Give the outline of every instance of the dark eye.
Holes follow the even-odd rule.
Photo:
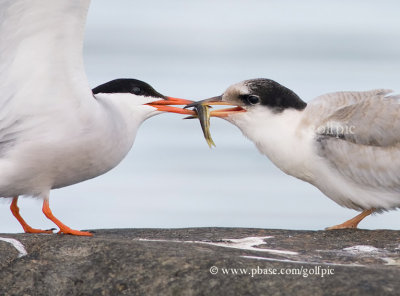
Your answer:
[[[140,95],[142,92],[141,88],[139,87],[133,87],[131,92],[136,95]]]
[[[247,97],[247,101],[250,103],[248,104],[255,105],[259,103],[260,103],[260,98],[258,96],[252,95],[250,95]]]

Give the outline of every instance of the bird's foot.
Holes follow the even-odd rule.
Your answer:
[[[19,208],[17,204],[18,198],[18,196],[17,196],[13,198],[10,208],[12,213],[16,218],[19,222],[23,228],[25,233],[45,233],[52,234],[54,229],[56,228],[54,228],[47,230],[36,229],[29,226],[26,222],[21,216],[19,212]]]
[[[357,229],[357,227],[358,223],[350,224],[352,223],[346,223],[349,221],[345,221],[347,222],[340,224],[325,228],[325,230],[329,230],[346,229]]]
[[[60,229],[58,233],[59,234],[67,234],[81,236],[93,236],[93,234],[89,232],[85,231],[81,231],[75,230],[70,228],[64,224],[53,215],[49,206],[49,202],[46,198],[43,202],[43,212],[47,218],[54,222],[59,228]]]
[[[66,234],[82,236],[92,236],[94,235],[90,232],[84,231],[80,231],[72,229],[68,227],[62,227],[58,233],[59,234]]]
[[[23,226],[25,233],[43,233],[52,234],[55,229],[55,228],[50,229],[46,230],[38,229],[33,228],[28,225],[24,225],[26,226]]]
[[[341,224],[330,227],[325,228],[325,230],[347,229],[356,229],[359,223],[367,216],[374,212],[375,209],[367,209],[369,210],[365,210],[361,213],[355,217]]]

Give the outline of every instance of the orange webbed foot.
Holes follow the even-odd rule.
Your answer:
[[[325,230],[329,230],[346,229],[356,229],[358,225],[364,218],[373,213],[375,209],[370,209],[364,211],[355,217],[341,224],[330,227],[325,228]]]
[[[60,230],[59,230],[58,234],[66,234],[82,236],[93,236],[93,234],[89,232],[85,231],[81,231],[75,230],[70,228],[64,224],[53,215],[49,206],[49,202],[46,198],[43,202],[43,206],[42,210],[46,217],[52,221],[58,226]]]
[[[55,229],[55,228],[47,230],[37,229],[33,228],[28,225],[24,227],[23,226],[25,233],[43,233],[52,234]]]
[[[52,234],[54,229],[44,230],[33,228],[26,223],[26,222],[21,216],[19,212],[19,208],[17,204],[18,198],[19,197],[14,197],[11,204],[10,208],[12,213],[19,222],[23,228],[25,233],[43,233]]]
[[[82,236],[92,236],[94,235],[90,232],[84,231],[80,231],[72,229],[68,227],[59,230],[58,234],[66,234]]]

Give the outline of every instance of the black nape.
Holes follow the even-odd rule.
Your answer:
[[[298,95],[291,90],[272,80],[268,79],[254,79],[245,81],[245,84],[248,88],[251,94],[242,96],[241,99],[246,105],[254,105],[255,100],[251,96],[256,96],[260,98],[259,104],[267,106],[272,108],[276,111],[280,112],[286,109],[291,108],[299,110],[303,110],[307,105]]]
[[[139,80],[133,79],[116,79],[103,84],[96,87],[92,90],[93,94],[104,93],[131,93],[137,95],[164,99],[165,97],[161,94],[157,92],[154,88],[145,82]]]

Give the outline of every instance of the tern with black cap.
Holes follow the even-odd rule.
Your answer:
[[[53,215],[49,206],[49,194],[51,189],[60,188],[90,179],[105,173],[117,165],[125,156],[133,144],[138,128],[144,120],[163,112],[190,114],[194,113],[169,105],[180,105],[190,103],[191,101],[167,97],[154,90],[149,84],[135,79],[117,79],[101,85],[91,90],[84,71],[82,52],[85,22],[90,0],[73,1],[67,0],[1,0],[0,8],[0,99],[0,196],[13,198],[10,209],[27,233],[49,233],[53,231],[31,228],[20,215],[17,203],[18,196],[33,196],[43,199],[43,213],[59,227],[60,233],[87,236],[91,236],[90,232],[74,230],[66,226]]]

